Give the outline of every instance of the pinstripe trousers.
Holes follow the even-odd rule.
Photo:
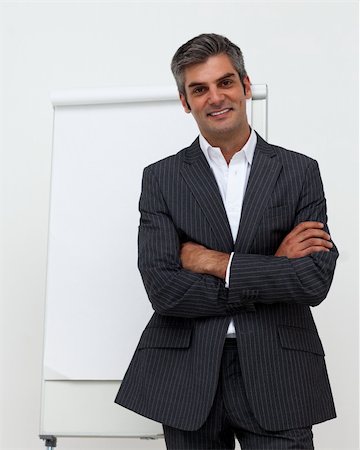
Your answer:
[[[313,444],[311,427],[281,431],[267,431],[261,428],[254,417],[248,403],[242,379],[237,348],[236,339],[226,339],[221,364],[218,386],[213,405],[206,421],[200,429],[195,431],[184,431],[163,425],[166,445],[168,450],[218,450],[222,449],[231,450],[235,448],[235,435],[238,440],[242,450],[309,450],[314,449]]]

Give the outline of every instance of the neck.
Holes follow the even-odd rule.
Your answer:
[[[247,128],[243,133],[238,133],[235,137],[228,134],[225,136],[214,136],[209,138],[204,136],[211,146],[215,147],[219,147],[228,165],[230,163],[231,159],[234,155],[236,153],[242,149],[248,140],[252,131],[248,125]]]

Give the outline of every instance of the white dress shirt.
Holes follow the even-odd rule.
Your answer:
[[[237,236],[242,209],[243,199],[250,173],[251,166],[257,141],[257,137],[255,131],[251,130],[250,137],[244,146],[233,156],[228,165],[219,147],[212,147],[200,133],[199,144],[215,176],[224,205],[234,241],[234,244]],[[225,286],[229,287],[230,268],[233,254],[232,252],[226,272]],[[235,329],[233,320],[231,320],[226,337],[235,337]]]

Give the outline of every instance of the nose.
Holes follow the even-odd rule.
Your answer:
[[[208,93],[208,100],[209,104],[214,105],[218,105],[222,103],[224,99],[224,94],[216,87],[210,87]]]

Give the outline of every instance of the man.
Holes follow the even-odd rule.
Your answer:
[[[167,449],[234,449],[235,435],[244,449],[313,449],[311,425],[336,417],[324,360],[324,353],[309,307],[318,305],[326,296],[331,283],[338,253],[328,234],[325,200],[317,162],[310,158],[267,143],[249,126],[246,114],[246,99],[251,98],[251,88],[240,49],[223,36],[205,34],[194,38],[179,48],[172,60],[172,68],[185,112],[193,114],[201,134],[190,147],[145,169],[140,204],[139,267],[146,290],[155,312],[144,331],[116,399],[117,403],[162,423]]]

